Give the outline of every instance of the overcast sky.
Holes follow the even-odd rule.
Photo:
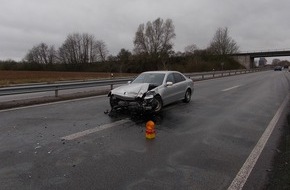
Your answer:
[[[43,42],[49,45],[53,45],[57,48],[63,43],[69,33],[88,33],[94,35],[97,40],[103,40],[106,44],[111,54],[115,55],[123,48],[133,51],[133,39],[139,25],[149,21],[153,21],[159,17],[165,20],[168,18],[172,19],[175,26],[176,37],[174,41],[174,51],[183,51],[186,46],[194,43],[201,49],[208,46],[214,34],[218,27],[228,27],[230,36],[239,44],[241,52],[242,51],[285,49],[290,49],[290,27],[289,23],[290,13],[290,0],[254,0],[0,0],[1,4],[0,19],[0,60],[12,59],[20,61],[33,46]]]

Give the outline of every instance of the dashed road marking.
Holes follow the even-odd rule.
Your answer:
[[[83,131],[79,132],[63,137],[61,137],[61,139],[68,140],[72,140],[91,134],[97,132],[113,127],[121,125],[126,123],[130,121],[129,119],[122,119],[124,120],[115,121],[117,122],[107,124],[93,128]]]
[[[220,91],[224,92],[237,88],[241,86],[242,85],[238,85],[225,89],[222,90]]]

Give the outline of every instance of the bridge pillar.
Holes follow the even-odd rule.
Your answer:
[[[237,56],[232,56],[234,60],[235,60],[245,67],[246,69],[250,69],[254,67],[254,57],[252,57],[249,55],[239,55]]]
[[[250,57],[250,68],[255,68],[256,66],[254,61],[254,57]]]

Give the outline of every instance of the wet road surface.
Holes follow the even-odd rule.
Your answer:
[[[105,114],[109,107],[108,97],[103,96],[10,110],[0,111],[0,189],[126,189],[227,189],[230,185],[285,99],[289,93],[289,72],[263,72],[205,81],[195,83],[195,89],[192,100],[189,104],[178,102],[164,108],[161,114],[156,116],[146,115],[137,116],[126,113],[118,113],[112,116]],[[155,121],[157,134],[155,140],[146,140],[145,135],[145,123],[150,119]]]

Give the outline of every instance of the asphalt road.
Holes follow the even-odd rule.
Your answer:
[[[108,97],[102,96],[9,110],[0,111],[0,189],[91,189],[221,189],[227,189],[231,184],[282,104],[288,98],[290,82],[290,72],[280,72],[269,71],[204,81],[195,83],[195,89],[191,102],[187,104],[180,102],[167,106],[159,116],[132,116],[126,113],[119,113],[111,117],[104,113],[109,109]],[[156,139],[152,140],[145,139],[145,123],[150,119],[155,121],[157,130]]]

